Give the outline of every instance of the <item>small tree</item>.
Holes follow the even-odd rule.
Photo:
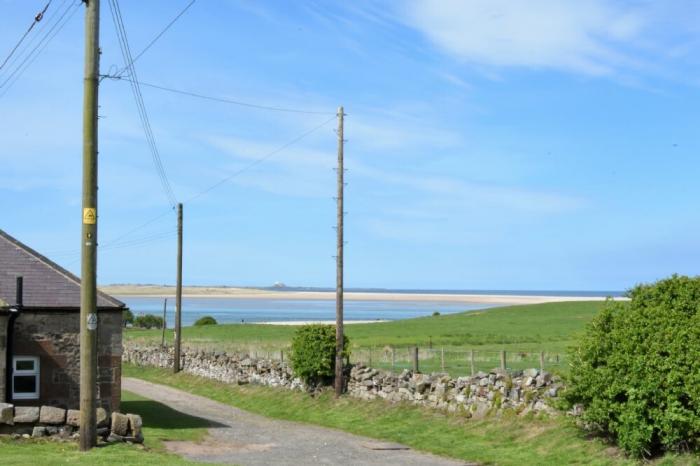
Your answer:
[[[122,323],[125,328],[129,325],[133,325],[134,323],[134,315],[133,315],[132,311],[127,308],[128,309],[124,309],[122,316]]]
[[[194,326],[196,326],[217,325],[218,323],[214,317],[210,316],[204,316],[195,321]]]
[[[311,386],[328,385],[332,382],[335,370],[335,352],[336,346],[335,327],[328,325],[315,325],[302,325],[295,333],[292,340],[291,364],[295,374]],[[346,335],[344,339],[344,348],[343,357],[346,358],[349,354],[348,348],[349,340]]]
[[[588,426],[615,439],[624,450],[636,456],[646,456],[663,451],[677,451],[697,448],[700,435],[700,277],[692,278],[674,275],[670,278],[648,285],[640,285],[628,292],[630,303],[608,301],[602,311],[589,325],[578,346],[571,350],[571,364],[570,385],[567,395],[568,402],[584,404],[583,419]]]

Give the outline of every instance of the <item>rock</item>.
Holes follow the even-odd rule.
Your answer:
[[[509,398],[513,401],[518,402],[520,399],[520,389],[516,387],[513,387],[510,391]]]
[[[4,403],[0,403],[0,424],[5,424],[14,425],[14,407],[12,404]]]
[[[39,421],[40,411],[40,407],[15,407],[14,412],[14,423],[35,423]]]
[[[540,373],[536,378],[536,385],[538,388],[544,386],[545,386],[551,382],[551,374],[545,372]]]
[[[128,417],[125,415],[117,412],[113,412],[111,416],[111,433],[121,437],[128,435],[129,422]]]
[[[488,376],[488,374],[482,371],[480,371],[476,373],[474,377],[480,379],[481,379]]]
[[[424,394],[429,387],[430,387],[430,383],[426,380],[422,380],[416,384],[416,391],[420,394]]]
[[[58,434],[60,429],[56,426],[47,426],[46,428],[46,432],[49,436]]]
[[[558,387],[552,387],[548,390],[547,394],[551,397],[557,397],[558,393]]]
[[[68,411],[67,409],[66,420],[66,424],[70,426],[77,427],[79,427],[80,423],[80,412],[79,410],[75,410],[69,409]]]
[[[525,369],[523,372],[523,376],[528,377],[535,378],[539,374],[539,370],[535,368],[528,368],[530,369]]]
[[[36,426],[35,428],[34,426],[31,436],[33,438],[37,438],[44,437],[48,434],[47,433],[46,427],[40,426]]]
[[[70,438],[73,434],[75,430],[74,426],[67,425],[60,428],[58,433],[60,437],[66,439]]]
[[[479,380],[479,386],[484,387],[489,385],[489,381],[488,377],[484,377]]]
[[[138,443],[140,444],[144,442],[144,438],[143,434],[139,433],[139,435],[133,436],[124,437],[123,440],[125,442]]]
[[[100,407],[96,409],[96,417],[97,427],[108,427],[110,418],[109,413],[103,408]]]
[[[54,407],[48,406],[42,406],[40,409],[40,422],[44,424],[57,425],[61,425],[65,423],[66,417],[66,410],[61,408]]]
[[[136,414],[127,414],[129,429],[131,436],[139,436],[142,432],[142,428],[143,424],[141,416]]]
[[[100,427],[96,429],[97,436],[102,437],[103,439],[107,437],[110,433],[110,431],[109,427]]]
[[[114,433],[110,433],[108,437],[105,440],[106,442],[111,443],[119,443],[124,441],[124,436],[119,435]]]
[[[523,380],[522,385],[525,386],[530,386],[534,384],[534,379],[531,377],[527,377]]]

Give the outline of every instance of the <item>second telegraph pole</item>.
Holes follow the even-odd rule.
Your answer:
[[[344,110],[342,106],[338,108],[338,155],[337,178],[337,252],[336,261],[337,265],[336,290],[336,343],[335,366],[335,393],[336,397],[341,396],[343,389],[343,353],[344,345],[343,286],[343,250],[344,242],[343,229],[344,205],[343,201],[344,189],[344,166],[343,155],[344,141],[343,136]]]
[[[178,220],[177,231],[178,235],[177,266],[176,302],[175,326],[174,339],[174,363],[173,369],[174,373],[180,372],[181,352],[181,312],[182,290],[182,266],[183,244],[183,203],[178,203]]]

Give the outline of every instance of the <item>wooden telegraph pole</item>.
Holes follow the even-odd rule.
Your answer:
[[[85,0],[86,5],[85,28],[85,63],[83,125],[83,171],[82,204],[81,261],[80,336],[80,451],[87,451],[96,445],[96,389],[97,357],[96,344],[97,340],[96,273],[97,245],[97,194],[98,114],[99,44],[99,0]]]
[[[344,110],[341,105],[338,109],[338,155],[337,178],[337,252],[336,261],[337,265],[336,290],[336,343],[335,366],[335,394],[337,398],[342,394],[343,388],[343,359],[344,337],[343,306],[343,248],[344,244],[343,229],[344,207],[343,201],[344,189],[344,166],[343,157],[344,139],[343,134]]]
[[[162,334],[161,347],[165,347],[165,337],[167,325],[166,323],[167,321],[167,313],[166,315],[167,309],[167,304],[168,298],[164,298],[163,309],[163,321]]]
[[[178,223],[177,227],[178,239],[177,266],[176,302],[175,328],[174,335],[174,365],[173,370],[175,374],[181,370],[180,364],[181,342],[181,312],[182,290],[182,273],[183,239],[183,203],[178,203]]]

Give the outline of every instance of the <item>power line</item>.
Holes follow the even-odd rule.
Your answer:
[[[103,247],[107,247],[116,243],[118,243],[123,239],[153,223],[171,213],[172,213],[172,210],[168,210],[158,215],[135,227],[127,231],[114,239],[105,243]]]
[[[268,106],[231,99],[221,97],[211,96],[199,93],[182,90],[140,81],[137,84],[169,92],[212,101],[259,109],[282,112],[305,114],[334,115],[334,112],[324,111],[315,111],[289,108],[272,106]],[[117,75],[105,75],[105,77],[112,79],[132,82],[135,80]]]
[[[177,203],[172,187],[165,171],[155,139],[138,81],[124,24],[119,5],[118,0],[110,0],[110,8],[118,39],[123,58],[131,76],[136,78],[132,83],[132,93],[134,97],[142,126],[152,157],[153,162],[157,173],[160,179],[161,185],[170,205],[174,208]]]
[[[187,203],[213,190],[249,169],[272,157],[292,145],[298,142],[324,126],[336,118],[335,115],[317,126],[305,132],[274,150],[255,160],[246,166],[213,184],[196,194],[187,199],[184,203]]]
[[[49,0],[43,9],[37,14],[32,22],[28,28],[25,32],[21,37],[17,44],[13,47],[8,55],[5,59],[0,66],[0,71],[6,65],[8,61],[13,55],[20,46],[29,33],[30,33],[37,23],[38,24],[43,18],[43,16],[51,4],[52,0]]]
[[[77,6],[81,5],[79,0],[72,5],[69,5],[52,25],[47,32],[35,46],[14,69],[0,85],[1,90],[0,97],[4,96],[7,92],[21,76],[24,72],[40,55],[46,48],[51,41],[66,25],[78,10]],[[11,61],[10,66],[14,65],[24,51],[24,50]],[[31,46],[32,40],[27,48]],[[70,8],[74,8],[72,12]],[[66,2],[65,0],[62,7]]]
[[[196,0],[192,0],[159,32],[136,56],[129,64],[132,65],[147,51],[151,48],[170,27],[194,4]],[[115,76],[122,77],[129,67],[129,65],[127,65],[115,74],[117,75]]]
[[[219,187],[238,175],[272,157],[292,145],[298,142],[329,123],[331,121],[335,119],[335,115],[319,125],[308,130],[291,140],[274,150],[255,160],[248,165],[235,172],[211,185],[187,199],[185,203],[190,202]],[[123,243],[123,239],[128,237],[146,227],[163,218],[172,212],[172,210],[167,210],[137,226],[129,230],[115,238],[105,243],[101,248],[108,248],[113,245]]]

